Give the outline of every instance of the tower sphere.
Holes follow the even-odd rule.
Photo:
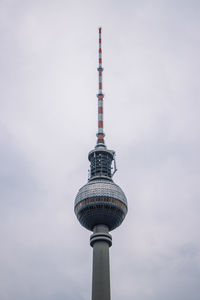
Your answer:
[[[93,231],[94,227],[101,224],[107,225],[110,231],[118,227],[122,222],[126,215],[127,211],[127,200],[125,195],[121,188],[112,181],[107,179],[100,178],[90,181],[80,189],[76,197],[74,210],[77,217],[82,226],[89,230]]]

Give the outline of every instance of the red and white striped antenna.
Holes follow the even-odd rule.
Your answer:
[[[97,145],[100,144],[104,144],[104,137],[105,135],[103,131],[103,101],[104,95],[102,91],[102,74],[103,70],[102,63],[102,50],[101,46],[102,42],[101,35],[102,28],[100,26],[99,29],[99,65],[97,69],[99,73],[99,90],[97,95],[98,101],[98,126],[97,141]]]

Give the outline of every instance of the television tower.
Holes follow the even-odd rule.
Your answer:
[[[98,101],[98,122],[97,143],[94,149],[89,152],[88,157],[90,164],[90,170],[88,182],[79,191],[75,199],[74,210],[77,217],[81,225],[94,233],[90,236],[90,244],[93,248],[93,263],[92,286],[92,300],[110,300],[110,278],[109,255],[109,248],[112,244],[112,237],[108,232],[118,227],[123,221],[127,213],[127,199],[121,188],[113,182],[113,176],[116,171],[115,154],[114,150],[108,150],[105,144],[104,139],[105,135],[103,129],[103,103],[104,95],[102,91],[102,75],[103,69],[102,64],[101,31],[103,30],[99,27],[99,65],[97,69],[99,77],[99,90],[97,95]]]

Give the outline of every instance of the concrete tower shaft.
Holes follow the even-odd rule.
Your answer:
[[[104,225],[98,225],[94,227],[94,233],[91,235],[90,240],[90,244],[93,248],[93,264],[92,287],[92,300],[110,300],[110,271],[109,252],[109,248],[112,244],[112,238],[110,234],[108,232],[108,228]]]

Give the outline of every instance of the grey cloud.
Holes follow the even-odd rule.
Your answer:
[[[0,194],[0,232],[2,244],[0,254],[0,296],[1,300],[61,299],[89,299],[91,292],[91,274],[92,250],[89,244],[89,232],[80,227],[73,212],[73,201],[78,190],[87,180],[87,153],[96,143],[97,43],[97,26],[103,25],[103,52],[105,104],[105,129],[107,146],[116,150],[118,171],[114,180],[125,190],[129,203],[129,212],[123,225],[113,233],[113,246],[111,250],[111,282],[113,299],[165,300],[171,298],[178,300],[197,300],[199,296],[200,255],[199,230],[199,99],[199,1],[111,1],[101,1],[101,10],[97,1],[47,1],[1,1],[0,17],[1,59],[0,82],[1,86],[0,135]]]

